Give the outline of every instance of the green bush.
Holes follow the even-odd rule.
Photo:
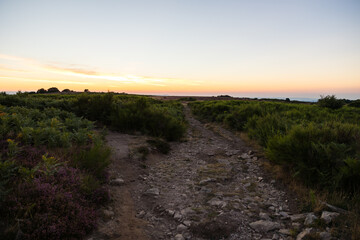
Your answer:
[[[319,98],[318,102],[319,106],[328,108],[333,109],[338,109],[345,105],[345,102],[336,98],[335,95],[330,95],[323,97],[322,95],[320,100]]]
[[[73,111],[79,115],[87,118],[88,119],[96,121],[100,121],[106,124],[110,123],[109,122],[109,117],[112,111],[113,111],[114,95],[110,93],[106,94],[99,94],[93,95],[87,94],[83,94],[76,98],[73,104]]]
[[[89,195],[95,191],[100,188],[101,185],[98,179],[96,179],[93,175],[84,173],[84,174],[81,175],[81,182],[80,189],[85,195]]]
[[[348,106],[353,107],[360,108],[360,99],[356,99],[358,100],[355,100],[348,104]]]
[[[345,165],[347,157],[355,157],[359,154],[360,144],[360,130],[358,126],[349,124],[344,124],[331,122],[322,125],[316,124],[310,124],[306,126],[298,125],[294,127],[285,135],[276,135],[268,141],[267,148],[267,156],[273,161],[287,166],[291,169],[293,169],[294,175],[302,179],[304,183],[310,186],[315,186],[331,188],[344,187],[342,184],[343,180],[339,178],[340,170]],[[350,177],[349,172],[344,169],[344,176]]]
[[[344,165],[341,167],[336,180],[337,183],[339,188],[343,188],[345,191],[354,193],[359,192],[360,180],[360,158],[348,158],[344,160]]]
[[[158,106],[155,104],[149,104],[143,97],[135,101],[123,103],[124,102],[119,102],[116,106],[110,117],[112,126],[121,131],[140,131],[151,136],[162,137],[170,141],[179,140],[185,132],[186,128],[182,114],[179,113],[182,106],[177,103],[168,103],[168,106]],[[179,109],[176,111],[171,111],[172,108]]]
[[[148,143],[152,146],[156,148],[160,153],[167,154],[170,152],[171,148],[169,143],[160,139],[150,139],[152,140],[147,140]]]
[[[88,148],[82,150],[77,154],[74,156],[72,164],[77,168],[79,168],[87,171],[99,179],[101,179],[104,177],[104,173],[106,168],[110,163],[110,155],[111,153],[110,148],[104,145],[100,142],[96,142],[92,147],[88,149]]]
[[[194,102],[189,104],[194,114],[204,120],[220,122],[235,130],[247,131],[250,137],[257,140],[260,144],[266,148],[267,156],[273,161],[290,169],[296,177],[301,179],[306,185],[331,190],[344,190],[348,192],[355,191],[358,180],[357,170],[360,151],[360,139],[359,135],[360,111],[355,108],[348,106],[336,108],[343,105],[343,100],[338,100],[333,96],[328,96],[319,101],[319,104],[305,104],[272,102],[266,101],[261,102],[253,101],[220,101]]]
[[[233,112],[225,117],[224,122],[231,128],[238,130],[244,130],[244,128],[248,120],[249,119],[254,116],[258,116],[262,115],[263,111],[260,106],[261,105],[255,104],[248,105],[242,106],[233,111]]]
[[[101,186],[102,181],[106,179],[105,167],[109,164],[110,151],[105,147],[97,134],[92,131],[93,123],[66,110],[72,109],[74,99],[51,94],[45,97],[39,97],[39,95],[18,94],[14,96],[9,96],[2,94],[0,100],[6,106],[0,105],[0,239],[14,239],[20,229],[26,239],[47,239],[80,238],[87,234],[94,228],[96,221],[96,207],[110,198],[107,189]]]
[[[268,114],[263,117],[256,115],[250,118],[245,125],[245,129],[247,129],[250,137],[258,140],[260,144],[265,147],[267,145],[268,139],[276,135],[282,135],[286,133],[291,124],[290,122],[283,118],[279,114],[273,113],[275,114]]]
[[[11,186],[12,180],[17,174],[18,170],[18,166],[16,165],[14,161],[8,161],[10,160],[3,161],[2,162],[0,158],[0,208],[4,207],[3,204],[4,201],[9,192],[12,190]]]
[[[36,94],[0,95],[0,104],[9,107],[16,113],[28,116],[24,119],[20,116],[12,116],[4,120],[6,123],[0,130],[1,136],[12,133],[12,129],[18,132],[20,128],[30,127],[35,128],[38,121],[50,120],[52,118],[57,118],[60,124],[57,128],[66,128],[71,132],[76,132],[78,128],[83,128],[89,121],[79,118],[74,118],[74,113],[78,116],[95,121],[99,124],[108,126],[124,132],[130,132],[139,131],[143,133],[158,137],[163,137],[169,140],[179,140],[185,132],[186,127],[183,112],[183,107],[181,103],[177,101],[162,101],[149,98],[131,95],[122,95],[110,93],[102,94],[82,93],[84,94]],[[59,133],[53,132],[54,134],[58,134],[62,141],[49,143],[52,145],[62,143],[68,138],[73,139],[77,142],[83,143],[85,139],[82,133],[68,136],[60,136]],[[47,127],[54,127],[56,125],[48,123],[42,123]],[[27,129],[28,141],[30,141],[29,129]],[[39,143],[43,144],[42,139],[37,139]],[[47,129],[48,133],[54,130]],[[30,122],[23,122],[26,120]]]

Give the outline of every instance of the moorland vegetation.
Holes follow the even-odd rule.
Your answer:
[[[322,199],[340,207],[353,212],[356,218],[355,222],[359,223],[360,209],[360,115],[359,100],[346,102],[338,99],[334,96],[327,96],[319,99],[318,103],[313,104],[295,103],[288,101],[243,101],[239,100],[221,101],[200,101],[188,103],[194,114],[203,121],[220,123],[231,129],[241,132],[245,132],[250,138],[255,140],[264,150],[266,156],[271,162],[282,169],[290,178],[294,179],[308,190],[310,195],[318,194]],[[358,224],[355,228],[360,229]]]
[[[109,181],[106,167],[109,165],[111,152],[104,142],[104,127],[130,133],[139,132],[156,137],[155,144],[163,140],[179,140],[184,133],[186,127],[181,104],[177,102],[166,102],[138,96],[108,94],[33,94],[19,93],[15,95],[8,95],[4,93],[0,95],[0,239],[78,239],[83,237],[91,231],[96,225],[99,207],[109,201],[109,193],[104,183]]]

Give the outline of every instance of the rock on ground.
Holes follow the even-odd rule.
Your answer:
[[[251,227],[255,230],[259,232],[267,232],[273,230],[278,229],[280,228],[280,224],[276,222],[268,221],[264,220],[260,220],[255,222],[250,223],[250,227]]]

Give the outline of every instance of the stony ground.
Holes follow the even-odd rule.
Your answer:
[[[332,239],[328,230],[316,230],[312,225],[317,218],[323,217],[322,221],[330,221],[337,213],[323,212],[321,217],[312,213],[306,214],[297,214],[296,199],[263,171],[261,167],[263,160],[254,150],[248,148],[242,140],[227,130],[209,125],[204,125],[192,116],[189,109],[185,107],[186,116],[189,126],[186,138],[183,142],[171,143],[171,152],[167,155],[156,153],[146,142],[147,137],[129,135],[111,132],[107,138],[107,142],[113,149],[113,163],[110,169],[112,179],[110,189],[113,201],[102,210],[103,216],[98,229],[89,239],[119,239],[123,240],[136,239],[261,239],[300,239],[309,234],[316,235],[322,239]],[[138,151],[139,147],[145,147],[150,149],[150,154],[146,156]]]

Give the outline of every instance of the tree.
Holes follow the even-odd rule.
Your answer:
[[[38,88],[37,93],[42,94],[47,93],[47,91],[43,88],[40,89],[39,90]]]
[[[48,93],[59,93],[60,92],[58,88],[54,87],[52,87],[48,89]]]
[[[72,91],[69,89],[65,89],[61,91],[63,92],[61,93],[68,93]]]
[[[89,89],[85,89],[84,92],[89,93]]]

